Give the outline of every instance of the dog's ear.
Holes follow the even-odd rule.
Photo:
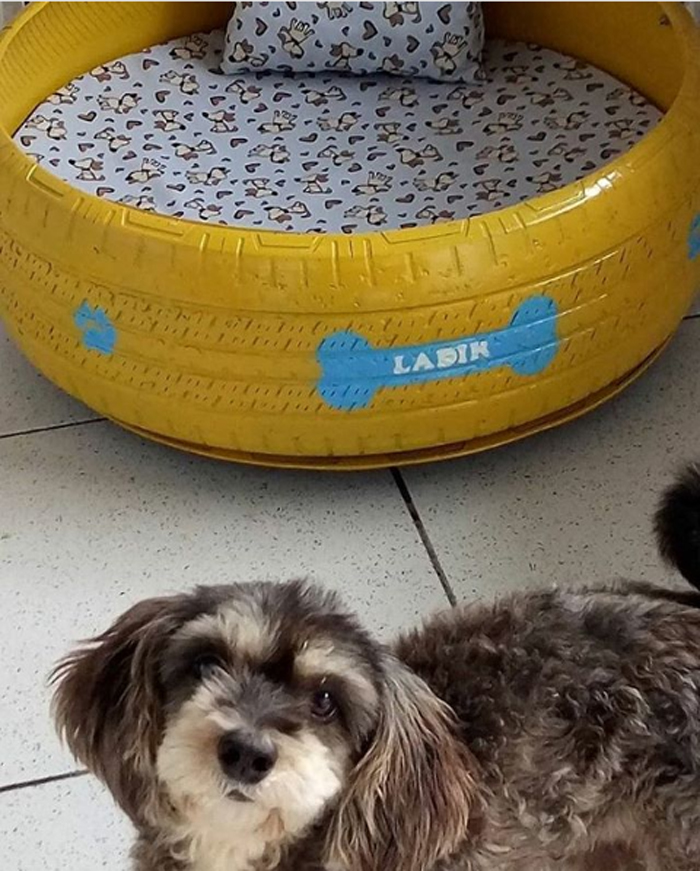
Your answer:
[[[457,739],[452,710],[434,695],[422,680],[395,659],[387,657],[384,691],[378,725],[369,748],[350,775],[348,785],[333,816],[327,845],[329,865],[350,868],[357,871],[424,871],[453,853],[468,836],[470,816],[477,801],[476,765],[465,745]]]
[[[51,676],[51,683],[57,685],[52,705],[57,729],[76,758],[107,784],[119,804],[135,822],[142,821],[144,808],[154,796],[156,752],[163,725],[163,714],[158,686],[159,656],[166,638],[181,624],[190,596],[174,596],[147,600],[139,603],[126,612],[103,634],[86,643],[59,662]]]

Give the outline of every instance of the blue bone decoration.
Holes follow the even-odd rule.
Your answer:
[[[501,329],[449,340],[385,349],[372,347],[364,337],[351,331],[340,331],[324,339],[319,346],[316,357],[323,371],[318,383],[318,390],[325,403],[335,409],[352,410],[364,408],[371,402],[377,390],[463,376],[505,366],[522,376],[534,375],[545,369],[556,355],[559,345],[556,330],[557,309],[554,300],[544,295],[529,297],[517,307],[508,326]]]

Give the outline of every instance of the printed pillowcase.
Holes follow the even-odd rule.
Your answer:
[[[472,2],[237,2],[227,30],[222,67],[223,73],[234,74],[249,71],[273,70],[298,72],[337,71],[358,74],[382,72],[407,77],[422,77],[440,81],[469,82],[479,78],[481,53],[484,39],[483,17],[480,3]]]

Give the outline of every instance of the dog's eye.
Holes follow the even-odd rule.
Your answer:
[[[336,714],[338,709],[336,701],[328,690],[320,689],[312,695],[311,706],[312,714],[316,719],[327,722],[331,720]]]
[[[199,677],[204,677],[211,673],[214,668],[223,668],[223,663],[220,657],[213,653],[202,653],[195,657],[192,663],[192,669],[195,675]]]

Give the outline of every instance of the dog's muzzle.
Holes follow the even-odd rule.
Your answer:
[[[224,774],[231,780],[245,786],[252,786],[261,782],[272,770],[277,760],[277,751],[271,739],[242,730],[234,730],[223,735],[219,741],[218,750],[218,760]]]

